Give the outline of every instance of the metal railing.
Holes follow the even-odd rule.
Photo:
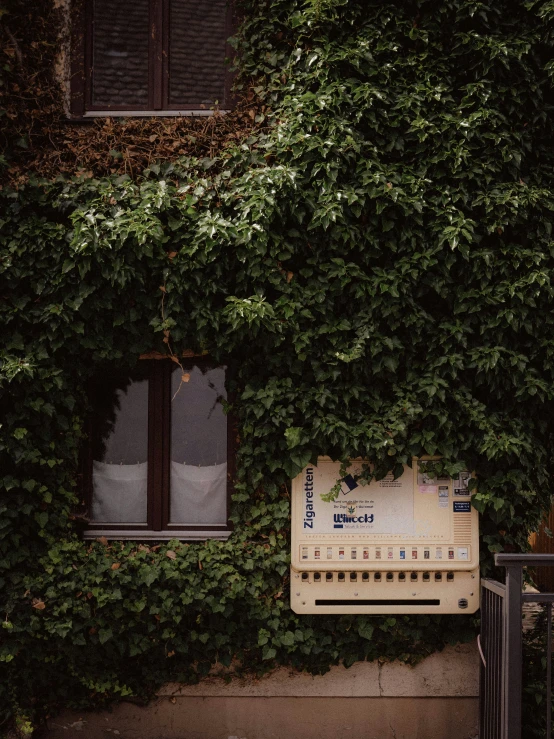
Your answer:
[[[546,604],[547,621],[546,680],[546,739],[551,739],[552,717],[552,678],[551,669],[552,647],[552,604],[554,600],[554,593],[535,593],[523,591],[523,567],[554,566],[554,554],[496,554],[494,563],[506,569],[506,584],[484,578],[481,582],[481,632],[478,642],[481,659],[480,682],[480,739],[521,739],[522,725],[522,701],[523,643],[522,625],[523,605],[530,602]]]

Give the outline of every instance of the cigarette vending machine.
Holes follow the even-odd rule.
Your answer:
[[[412,467],[405,466],[402,475],[396,479],[392,475],[366,483],[360,475],[364,467],[363,461],[353,461],[342,477],[339,463],[322,456],[316,465],[306,467],[292,482],[292,500],[291,608],[297,613],[353,613],[364,614],[419,613],[473,613],[479,608],[479,561],[478,512],[471,506],[470,472],[462,472],[455,478],[434,476],[429,459],[414,459]]]

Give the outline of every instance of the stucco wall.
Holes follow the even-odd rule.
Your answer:
[[[223,677],[213,676],[192,687],[168,683],[159,691],[157,699],[144,708],[125,702],[111,712],[85,713],[66,712],[50,721],[48,729],[41,733],[43,739],[75,738],[98,739],[116,735],[124,739],[311,739],[405,739],[472,739],[477,736],[478,686],[478,656],[476,646],[472,644],[447,648],[441,653],[432,655],[414,668],[396,662],[388,664],[358,663],[348,669],[336,666],[324,676],[312,676],[280,669],[258,680],[233,679],[227,683]]]

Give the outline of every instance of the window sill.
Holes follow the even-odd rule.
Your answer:
[[[176,530],[170,531],[152,531],[124,529],[118,530],[113,529],[109,530],[95,529],[93,530],[85,530],[82,537],[86,540],[94,540],[100,537],[104,537],[109,540],[164,541],[175,539],[186,541],[201,541],[209,539],[227,540],[233,531],[229,530],[196,530],[180,531]]]
[[[84,120],[93,118],[120,117],[205,117],[212,116],[217,113],[223,115],[231,111],[226,109],[210,110],[154,110],[150,111],[130,110],[101,110],[87,111],[81,116],[72,119],[75,120]]]

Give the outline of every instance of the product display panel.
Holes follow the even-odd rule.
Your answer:
[[[479,572],[478,513],[471,505],[470,474],[464,470],[454,478],[436,476],[432,459],[413,460],[395,480],[392,474],[380,480],[364,481],[362,472],[372,467],[362,461],[353,461],[344,474],[340,474],[340,463],[321,457],[317,465],[309,466],[292,482],[291,606],[298,613],[471,613],[479,608]]]

